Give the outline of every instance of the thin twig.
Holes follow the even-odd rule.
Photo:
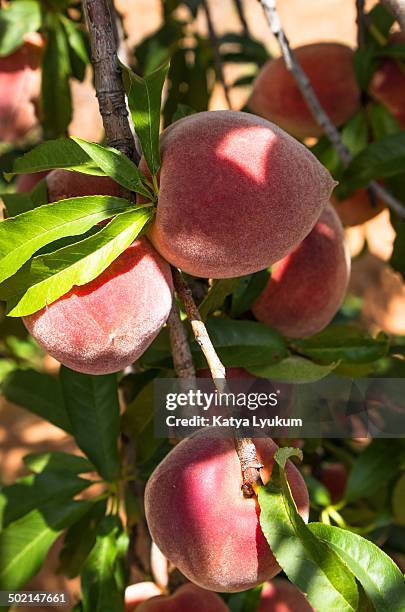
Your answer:
[[[201,349],[207,361],[215,385],[219,393],[226,393],[226,371],[216,352],[193,298],[192,293],[179,270],[172,268],[175,289],[179,297],[182,302],[186,313],[191,325],[195,338]],[[260,470],[263,466],[258,459],[257,454],[256,447],[251,438],[239,438],[234,436],[235,447],[241,464],[242,480],[242,490],[245,497],[252,497],[255,493],[253,485],[258,485],[262,484]]]
[[[89,31],[92,60],[94,70],[96,91],[106,136],[109,145],[119,150],[137,163],[139,162],[139,156],[136,149],[128,118],[128,111],[126,106],[125,93],[117,53],[116,31],[112,11],[112,7],[109,0],[83,0],[83,5],[87,26]]]
[[[357,34],[357,43],[359,48],[363,48],[365,41],[365,16],[364,12],[365,6],[365,0],[356,0],[356,12]]]
[[[387,9],[388,9],[395,18],[399,24],[402,30],[405,34],[405,0],[382,0]]]
[[[352,156],[349,150],[342,141],[340,134],[321,105],[319,100],[307,76],[301,67],[289,43],[281,24],[277,10],[277,5],[276,0],[258,0],[263,8],[271,30],[277,40],[287,68],[292,74],[308,107],[317,123],[328,138],[335,149],[343,166],[347,167],[352,160]],[[400,218],[405,219],[405,206],[384,188],[375,181],[371,181],[368,186],[371,193],[380,198],[386,203],[388,207],[395,211]]]
[[[202,4],[206,17],[210,41],[214,59],[217,76],[222,86],[227,104],[231,110],[232,106],[229,87],[226,81],[224,71],[222,59],[219,47],[219,41],[215,29],[209,5],[208,0],[202,0]]]
[[[234,0],[235,5],[238,13],[239,18],[243,31],[244,35],[249,38],[251,38],[249,27],[247,21],[242,2],[242,0]]]

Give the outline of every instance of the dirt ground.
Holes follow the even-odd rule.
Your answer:
[[[383,213],[363,227],[348,231],[348,240],[353,253],[359,252],[366,238],[370,249],[370,255],[354,263],[351,287],[353,293],[364,298],[363,318],[374,332],[380,329],[393,333],[405,334],[405,289],[400,279],[384,262],[389,256],[392,248],[393,236],[387,213]],[[74,450],[74,445],[62,431],[23,410],[0,399],[0,472],[2,483],[9,483],[23,473],[22,458],[26,453],[53,450]],[[279,5],[281,20],[293,46],[320,40],[333,40],[355,45],[355,0],[280,0]],[[134,45],[159,26],[161,18],[161,4],[159,0],[116,0],[117,8],[123,13],[130,43]],[[75,85],[75,97],[81,106],[87,104],[85,113],[75,115],[72,132],[85,138],[97,138],[100,128],[93,91],[88,81],[84,86]],[[51,575],[57,564],[57,545],[41,573],[29,585],[30,589],[67,590],[75,596],[79,591],[78,581],[70,581]],[[251,31],[273,51],[277,49],[274,38],[270,34],[257,0],[246,0],[243,3]],[[220,32],[239,29],[239,24],[232,0],[210,0],[213,16]],[[211,102],[211,108],[225,108],[225,102],[219,87]],[[238,92],[232,92],[232,101],[236,109],[240,101]],[[205,18],[201,14],[198,21],[198,27],[205,31]],[[90,131],[87,119],[96,117]]]

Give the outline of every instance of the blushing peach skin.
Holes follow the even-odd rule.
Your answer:
[[[52,202],[64,199],[82,196],[97,195],[107,195],[120,197],[120,186],[109,177],[104,177],[88,175],[82,173],[59,169],[50,172],[47,177],[48,197],[48,201]]]
[[[11,143],[24,137],[38,123],[36,108],[39,99],[41,78],[39,66],[40,66],[43,50],[43,39],[38,33],[32,33],[26,37],[24,44],[11,54],[0,58],[0,142]]]
[[[258,612],[315,612],[304,595],[296,586],[284,579],[277,578],[265,584],[262,590]]]
[[[329,199],[334,182],[329,173],[306,148],[277,127],[263,119],[246,113],[229,111],[213,111],[199,113],[182,119],[170,126],[161,137],[162,161],[160,175],[160,190],[156,217],[148,235],[155,247],[166,260],[188,273],[196,276],[218,278],[239,276],[263,269],[283,257],[308,234]],[[143,159],[140,166],[146,173],[146,165]]]
[[[382,61],[380,66],[374,74],[370,83],[369,90],[370,95],[377,101],[385,105],[398,121],[401,127],[405,130],[405,69],[400,66],[398,62],[391,58],[387,58]],[[390,43],[397,44],[405,44],[405,34],[397,32],[390,36]]]
[[[16,191],[19,193],[26,193],[31,191],[41,180],[47,176],[48,171],[39,172],[30,174],[23,174],[18,176],[16,182]]]
[[[254,304],[252,310],[257,320],[271,326],[287,337],[299,338],[315,334],[328,325],[339,308],[346,293],[350,271],[350,258],[344,243],[343,229],[339,219],[332,206],[328,206],[323,213],[312,231],[296,249],[272,268],[272,274],[266,287]]]
[[[187,584],[180,587],[173,595],[154,597],[146,601],[136,608],[136,612],[229,612],[229,609],[221,598],[215,593],[202,589],[194,584]]]
[[[28,330],[47,352],[63,364],[76,371],[92,374],[105,374],[119,371],[132,363],[142,354],[155,338],[166,321],[171,308],[172,298],[172,282],[170,269],[146,238],[142,237],[128,248],[95,280],[81,287],[75,287],[67,294],[38,312],[22,318]]]
[[[145,494],[146,517],[152,538],[165,556],[191,581],[205,589],[222,592],[234,592],[246,590],[276,575],[280,569],[260,528],[257,500],[244,498],[241,489],[241,469],[233,439],[221,437],[212,428],[201,431],[182,441],[170,452],[154,471],[147,484]],[[288,479],[299,511],[304,520],[308,518],[308,494],[304,481],[295,466],[289,462],[287,469]],[[254,442],[260,459],[265,467],[261,476],[266,483],[269,479],[277,446],[270,438],[256,438]]]
[[[324,42],[306,45],[293,49],[296,57],[307,76],[324,110],[336,126],[343,124],[360,108],[360,91],[356,82],[353,62],[354,58],[353,51],[345,45],[338,43]],[[248,105],[253,112],[275,123],[297,138],[316,137],[322,135],[322,129],[314,119],[292,75],[287,69],[282,57],[266,62],[255,81]]]

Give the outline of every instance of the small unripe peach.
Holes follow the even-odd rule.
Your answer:
[[[232,592],[246,590],[276,575],[280,570],[261,529],[259,521],[259,509],[256,498],[244,498],[241,488],[242,484],[241,466],[235,447],[233,438],[220,436],[214,429],[205,429],[180,442],[155,469],[147,484],[145,494],[145,505],[146,517],[152,538],[165,556],[190,580],[203,588],[215,591]],[[288,462],[287,475],[298,510],[304,519],[308,519],[308,493],[301,474],[292,463]],[[269,480],[277,446],[271,438],[254,438],[259,461],[265,466],[261,473],[264,483]]]
[[[306,45],[293,49],[296,57],[308,78],[323,108],[336,127],[346,122],[360,108],[360,91],[356,81],[354,69],[354,55],[352,50],[344,44],[324,42]],[[269,61],[264,65],[255,81],[248,105],[252,111],[276,124],[298,138],[317,137],[322,134],[322,129],[315,120],[304,99],[293,76],[286,67],[284,59],[280,57]]]
[[[38,122],[36,111],[40,93],[41,74],[39,69],[44,45],[42,37],[35,32],[26,36],[24,44],[11,54],[0,58],[0,141],[11,143],[24,137]]]
[[[258,612],[314,612],[314,610],[303,593],[293,584],[284,579],[276,578],[273,580],[264,584],[262,591]]]
[[[292,338],[299,338],[312,335],[320,331],[329,324],[342,303],[348,284],[350,268],[350,259],[344,241],[343,229],[337,214],[329,205],[321,215],[313,230],[296,249],[272,268],[272,274],[266,287],[251,309],[258,320],[273,327],[281,333]]]
[[[203,589],[193,584],[185,584],[178,589],[173,595],[154,597],[146,601],[136,608],[136,612],[229,612],[228,608],[222,599],[215,593]]]
[[[215,111],[198,113],[175,122],[162,134],[161,151],[160,189],[156,217],[151,226],[149,236],[155,247],[166,260],[188,273],[196,276],[216,278],[236,277],[261,270],[283,257],[309,233],[330,197],[333,181],[329,173],[307,149],[279,128],[264,119],[243,112]],[[146,165],[143,159],[140,166],[146,173]]]
[[[76,371],[92,374],[105,374],[119,371],[134,362],[149,346],[165,323],[170,312],[172,300],[172,282],[170,269],[146,238],[142,237],[125,250],[103,273],[90,283],[72,289],[65,295],[36,313],[23,318],[26,327],[39,344],[52,356],[63,364]]]

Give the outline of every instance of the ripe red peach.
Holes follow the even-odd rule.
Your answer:
[[[47,177],[48,201],[52,202],[64,199],[83,196],[98,195],[107,195],[120,197],[120,186],[109,177],[87,175],[82,173],[60,169],[57,169],[50,172]]]
[[[306,148],[276,126],[261,118],[243,112],[223,111],[200,112],[175,122],[163,134],[161,140],[162,163],[160,173],[160,189],[156,217],[148,235],[155,247],[166,260],[186,272],[195,276],[217,278],[235,277],[261,270],[283,257],[309,233],[327,202],[334,184],[330,174]],[[146,173],[146,166],[143,160],[141,166]]]
[[[331,200],[334,207],[343,225],[349,227],[360,225],[370,220],[380,213],[386,206],[382,200],[377,199],[374,206],[367,191],[365,188],[359,188],[344,200],[339,200],[333,196]]]
[[[252,310],[257,320],[271,326],[287,337],[299,338],[315,334],[328,325],[339,308],[345,295],[350,274],[350,259],[345,245],[342,225],[333,207],[329,205],[321,215],[313,230],[297,248],[273,267],[271,276],[265,289],[253,305]]]
[[[386,106],[398,121],[402,129],[405,129],[405,70],[397,60],[390,58],[385,58],[374,74],[370,83],[369,90],[370,95],[378,102]],[[405,34],[397,32],[390,36],[390,44],[405,44]]]
[[[23,174],[18,176],[16,182],[16,191],[19,193],[26,193],[31,191],[38,183],[40,181],[48,175],[48,171],[42,171],[37,173],[27,174]]]
[[[10,143],[23,138],[38,122],[36,111],[40,93],[41,74],[39,68],[41,61],[44,43],[42,37],[35,32],[26,36],[24,44],[8,56],[0,57],[0,141]]]
[[[205,589],[223,592],[234,592],[246,590],[275,576],[280,570],[261,529],[259,521],[259,507],[255,498],[245,498],[241,490],[242,480],[240,462],[236,452],[233,438],[220,436],[217,431],[210,428],[198,432],[178,444],[155,469],[146,486],[145,497],[146,518],[152,538],[165,556],[191,581]],[[304,519],[308,519],[308,493],[301,475],[295,466],[289,461],[287,468],[287,475],[298,510]],[[259,459],[265,467],[262,471],[262,478],[265,483],[269,480],[277,446],[271,438],[255,438],[254,442]]]
[[[360,91],[356,81],[354,69],[354,53],[348,46],[338,43],[325,42],[305,45],[294,49],[295,55],[308,78],[323,108],[336,126],[343,124],[360,108]],[[253,89],[248,105],[253,112],[275,123],[297,138],[316,137],[322,135],[322,130],[313,117],[292,75],[287,69],[283,58],[279,57],[268,62],[264,65],[254,83]]]
[[[65,295],[41,310],[23,319],[28,330],[41,346],[52,356],[63,364],[76,371],[92,374],[104,374],[116,372],[130,365],[142,354],[155,338],[166,321],[171,308],[172,298],[172,282],[170,269],[145,237],[141,237],[128,248],[96,279],[82,286],[75,287]]]
[[[303,593],[293,584],[283,579],[277,578],[264,584],[261,594],[260,603],[258,608],[258,612],[314,612],[314,610]]]
[[[345,466],[340,463],[328,463],[323,465],[321,469],[319,478],[321,482],[329,491],[332,503],[335,503],[343,497],[346,487],[348,476]]]
[[[185,584],[178,589],[173,595],[167,596],[160,596],[149,599],[136,608],[136,612],[229,612],[229,609],[221,598],[215,593],[203,589],[193,584]]]

